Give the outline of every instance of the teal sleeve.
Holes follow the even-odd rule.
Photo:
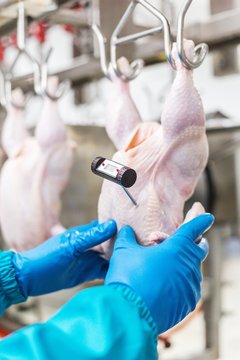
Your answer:
[[[7,308],[13,304],[19,303],[24,301],[27,299],[23,295],[16,280],[15,270],[13,266],[12,259],[14,253],[11,251],[1,251],[0,254],[0,317]]]
[[[99,286],[81,291],[66,304],[47,322],[30,326],[16,332],[0,342],[0,348],[1,360],[64,360],[68,359],[75,360],[83,359],[88,360],[100,359],[109,360],[147,360],[157,359],[157,338],[156,326],[152,319],[150,314],[140,298],[129,288],[118,286]]]

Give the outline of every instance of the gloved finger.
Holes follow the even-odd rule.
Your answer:
[[[85,231],[89,229],[98,225],[99,224],[98,220],[94,220],[90,222],[90,223],[78,226],[75,227],[68,230],[66,231],[78,231],[80,232]]]
[[[118,234],[117,238],[115,242],[114,249],[115,250],[123,246],[125,247],[128,246],[134,246],[138,245],[136,241],[135,233],[134,233],[133,229],[129,226],[123,226],[120,230]]]
[[[184,237],[189,238],[193,241],[194,241],[209,229],[210,229],[214,222],[214,217],[213,215],[209,213],[205,213],[205,214],[200,215],[195,218],[192,220],[180,226],[180,227],[175,233],[173,238],[177,237],[179,238]]]
[[[96,226],[90,228],[85,231],[80,232],[76,230],[73,235],[72,237],[71,235],[70,241],[72,244],[76,252],[76,254],[87,250],[97,245],[98,245],[114,236],[116,234],[117,230],[116,222],[113,220],[109,220],[105,222]]]
[[[203,262],[206,258],[208,254],[209,250],[209,246],[208,241],[206,238],[202,238],[200,242],[197,245],[198,247],[201,251],[201,261]]]
[[[87,271],[86,273],[87,277],[89,275],[93,277],[90,279],[89,277],[89,281],[94,279],[94,277],[100,279],[105,279],[109,266],[109,261],[103,258],[99,255],[99,253],[94,250],[91,250],[87,251],[87,263],[86,267]]]

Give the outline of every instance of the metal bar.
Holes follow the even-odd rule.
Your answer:
[[[17,3],[19,0],[0,0],[0,9],[2,9]]]
[[[60,10],[50,16],[49,20],[53,23],[56,24],[69,24],[76,27],[83,27],[83,28],[92,26],[91,25],[90,20],[85,12],[76,13],[75,11],[67,9],[60,9]]]
[[[196,23],[186,28],[186,36],[190,36],[190,33],[194,39],[199,42],[204,41],[213,46],[216,46],[229,41],[240,38],[240,29],[239,25],[240,21],[240,9],[235,9],[233,10],[227,11],[223,13],[217,14],[211,17],[210,21],[203,23]]]
[[[29,23],[33,21],[40,20],[47,20],[61,8],[59,7],[64,7],[71,4],[75,2],[74,0],[53,0],[54,7],[52,6],[48,7],[45,12],[42,13],[38,16],[28,17],[28,21]],[[5,36],[16,30],[17,24],[17,18],[13,19],[11,18],[7,19],[6,17],[6,23],[4,20],[4,23],[0,26],[0,30],[1,36]],[[9,6],[11,6],[18,3],[20,1],[18,0],[3,0],[3,1],[0,5],[0,10],[2,9],[3,10]]]
[[[0,9],[3,9],[18,3],[20,1],[18,0],[0,0]],[[53,0],[54,3],[58,6],[64,6],[68,4],[71,5],[69,4],[73,4],[77,1],[75,0]]]
[[[24,3],[25,2],[21,1],[18,6],[18,12],[17,31],[17,45],[20,50],[24,50],[25,48],[25,12]]]
[[[115,40],[115,44],[118,45],[122,44],[126,44],[128,43],[139,39],[162,31],[162,26],[158,26],[160,27],[155,27],[155,28],[142,31],[135,34],[129,35],[123,36],[125,37],[118,38]]]
[[[61,81],[65,80],[74,81],[88,79],[88,80],[96,78],[102,78],[102,73],[100,69],[98,60],[86,55],[82,55],[81,57],[75,59],[70,67],[63,69],[65,70],[50,73],[49,76],[57,76],[60,82]],[[23,76],[15,77],[12,81],[13,88],[20,87],[25,91],[31,88],[33,83],[33,72]]]
[[[92,29],[97,37],[99,48],[100,66],[102,70],[105,77],[111,80],[108,69],[107,57],[106,52],[105,44],[105,40],[99,28],[96,24],[94,24],[92,25]]]
[[[136,6],[136,1],[131,1],[131,2],[127,8],[125,12],[117,25],[112,35],[111,40],[113,43],[114,45],[117,40],[117,36],[122,30],[127,21],[134,10]]]

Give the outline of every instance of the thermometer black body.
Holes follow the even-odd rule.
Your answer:
[[[91,168],[92,172],[99,176],[103,177],[103,178],[111,181],[124,187],[124,188],[128,188],[134,185],[137,179],[137,176],[136,171],[130,168],[111,160],[101,157],[97,157],[92,161]]]

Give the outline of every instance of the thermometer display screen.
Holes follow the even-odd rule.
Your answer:
[[[114,171],[118,168],[110,164],[109,164],[105,166],[105,170],[111,172],[116,172]]]
[[[119,164],[107,159],[105,159],[97,168],[98,171],[110,176],[116,179],[118,175],[120,168],[124,167],[120,164]]]

